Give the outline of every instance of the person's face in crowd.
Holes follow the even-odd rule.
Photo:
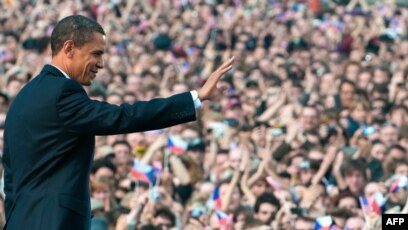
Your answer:
[[[312,221],[309,221],[299,218],[295,221],[294,228],[294,230],[313,230],[315,225],[316,224]]]
[[[366,197],[370,197],[375,194],[375,193],[379,191],[380,193],[382,190],[382,189],[380,185],[378,183],[374,182],[371,182],[367,184],[364,189],[364,194]]]
[[[133,75],[129,75],[127,79],[127,90],[130,92],[135,93],[133,94],[138,95],[143,87],[142,78],[139,76]]]
[[[406,106],[407,106],[408,91],[408,87],[406,88],[399,88],[399,90],[397,90],[395,98],[395,104],[400,104]]]
[[[372,100],[377,99],[387,100],[388,95],[387,94],[386,92],[382,92],[378,90],[374,90],[370,95],[370,99]],[[396,97],[397,99],[397,96]]]
[[[217,175],[221,175],[223,172],[225,168],[226,164],[229,160],[229,155],[227,154],[217,154],[216,158],[215,167],[215,171]]]
[[[239,90],[243,90],[245,86],[245,76],[244,72],[240,71],[235,71],[233,74],[233,78],[232,76],[233,81],[233,85]]]
[[[181,133],[181,136],[184,140],[188,142],[193,140],[197,138],[199,138],[199,133],[197,131],[190,128],[188,128],[184,129]]]
[[[160,226],[162,230],[168,230],[172,228],[172,223],[170,219],[165,216],[160,215],[156,217],[153,220],[154,225],[156,226]]]
[[[408,137],[405,137],[405,135],[401,137],[399,143],[399,144],[405,148],[406,149],[408,149]]]
[[[250,106],[255,107],[259,104],[260,100],[260,91],[257,89],[248,89],[246,90],[245,91],[244,100],[243,100],[245,104]]]
[[[7,90],[9,97],[14,98],[18,93],[22,87],[23,86],[23,82],[20,80],[16,80],[18,79],[10,81],[8,85],[7,86]]]
[[[408,178],[408,165],[406,164],[398,164],[395,169],[395,174],[401,175],[403,176],[407,176]]]
[[[111,192],[109,188],[109,186],[104,186],[101,188],[99,188],[94,191],[93,190],[92,197],[93,197],[102,201],[102,202],[106,202],[110,198],[111,194]]]
[[[374,118],[384,118],[384,114],[383,111],[386,105],[385,106],[385,101],[381,100],[373,100],[371,103],[371,114],[373,117]]]
[[[400,42],[402,43],[401,44],[400,49],[397,49],[400,51],[400,55],[406,58],[407,56],[408,58],[408,40],[404,40]]]
[[[297,156],[293,158],[290,165],[289,166],[287,170],[289,174],[294,175],[298,174],[300,167],[300,165],[304,158],[302,157],[304,156]]]
[[[398,129],[391,125],[387,125],[387,126],[381,128],[380,135],[381,141],[387,146],[391,146],[392,144],[396,144],[398,141]]]
[[[187,153],[197,165],[201,165],[204,159],[204,152],[200,150],[188,150]]]
[[[265,181],[266,180],[261,179],[257,181],[251,186],[251,188],[250,189],[253,194],[257,197],[264,193],[266,191],[266,187],[267,185]]]
[[[320,95],[316,92],[312,92],[310,95],[307,105],[313,106],[317,104],[320,100]]]
[[[302,112],[300,120],[303,128],[303,130],[309,130],[314,129],[317,127],[318,123],[318,114],[316,109],[309,107],[305,107]]]
[[[373,80],[374,84],[383,84],[388,82],[388,76],[387,72],[383,71],[385,70],[380,69],[376,69],[375,71],[374,69],[374,73]]]
[[[360,122],[364,122],[366,119],[367,115],[367,111],[364,107],[364,105],[360,103],[352,110],[351,115],[351,116],[355,121]]]
[[[132,161],[128,158],[129,159],[123,158],[117,158],[115,164],[116,162],[116,173],[122,178],[127,176],[130,171],[130,170],[132,166]]]
[[[300,59],[298,63],[299,63],[299,64],[302,68],[306,68],[311,65],[311,52],[308,50],[303,50],[299,51],[299,59]]]
[[[322,76],[320,79],[320,94],[323,95],[330,95],[330,93],[332,90],[334,85],[333,83],[335,80],[335,75],[332,73],[327,73],[323,75]]]
[[[347,79],[352,81],[355,82],[357,81],[357,77],[359,73],[360,70],[360,66],[355,64],[351,64],[349,65],[348,65],[345,71],[345,75]]]
[[[190,28],[189,28],[185,30],[183,34],[183,46],[187,47],[191,47],[189,46],[193,45],[195,38],[194,34],[194,30],[193,30]]]
[[[261,145],[265,144],[267,134],[267,130],[268,130],[267,124],[262,124],[257,127],[255,127],[252,131],[251,138],[256,144]]]
[[[68,57],[71,57],[72,64],[70,69],[67,70],[67,74],[81,84],[87,86],[91,85],[91,81],[96,77],[98,70],[103,68],[104,64],[102,58],[105,51],[106,43],[105,36],[99,33],[94,33],[92,41],[85,44],[81,47],[73,47],[72,54],[68,53]]]
[[[130,155],[131,155],[131,150],[127,145],[123,144],[116,144],[113,148],[116,160],[117,159],[124,159],[128,160]]]
[[[240,165],[242,157],[242,153],[241,149],[237,148],[233,149],[231,149],[229,153],[229,159],[231,167],[235,169],[238,169]]]
[[[262,72],[268,74],[266,73],[271,73],[271,62],[269,60],[265,59],[261,59],[259,62],[259,67]]]
[[[350,172],[346,172],[345,178],[345,182],[350,191],[356,194],[360,192],[364,188],[365,182],[364,176],[363,175],[360,171],[356,170],[354,170]]]
[[[266,50],[262,47],[257,47],[254,52],[254,56],[257,60],[263,60],[261,59],[265,58],[266,54]],[[268,62],[263,62],[266,64],[268,64]],[[260,61],[260,66],[261,64],[261,62],[263,61]]]
[[[354,86],[348,83],[343,83],[340,89],[340,94],[341,102],[343,106],[348,106],[353,100],[355,91]]]
[[[274,217],[277,211],[277,207],[269,203],[262,203],[259,207],[259,209],[257,213],[255,215],[256,218],[261,221],[265,224],[270,224],[271,221]]]
[[[362,72],[358,75],[357,85],[359,89],[367,90],[368,89],[370,84],[371,84],[371,80],[372,76],[370,72],[366,71]]]
[[[399,108],[401,109],[394,110],[391,114],[391,122],[395,124],[400,127],[401,126],[408,123],[408,115],[405,109]]]
[[[353,212],[356,212],[358,208],[358,205],[356,199],[352,197],[343,197],[343,198],[339,200],[338,207],[341,208],[347,209]]]
[[[392,148],[389,152],[389,156],[394,160],[401,160],[405,158],[406,156],[406,152],[396,148]]]
[[[106,98],[106,102],[110,104],[119,105],[123,103],[122,97],[120,95],[116,94],[112,94],[110,95]]]
[[[385,145],[381,143],[377,143],[372,146],[371,152],[371,156],[376,159],[380,161],[383,161],[385,157],[386,151],[386,149]]]
[[[365,229],[365,221],[360,217],[351,217],[349,218],[348,218],[345,225],[345,229],[352,230],[361,230]]]
[[[99,70],[97,81],[98,81],[102,84],[106,86],[109,85],[112,76],[110,74],[106,69],[103,69]]]
[[[144,146],[145,140],[145,135],[142,133],[130,133],[126,135],[126,140],[130,145],[132,148],[133,151],[136,147],[140,146]]]
[[[310,182],[315,173],[315,171],[309,168],[301,168],[300,171],[300,181],[302,184],[306,184]]]
[[[95,172],[94,177],[95,179],[100,180],[108,179],[109,180],[113,180],[114,178],[114,172],[109,168],[105,167],[101,167]]]

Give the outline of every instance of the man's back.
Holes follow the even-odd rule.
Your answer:
[[[70,133],[63,124],[57,110],[57,101],[67,81],[72,81],[60,75],[54,75],[44,70],[40,75],[26,85],[16,98],[9,110],[6,122],[5,133],[5,145],[4,160],[6,172],[5,180],[11,179],[12,187],[6,189],[6,208],[10,229],[24,229],[29,224],[35,226],[54,226],[61,230],[61,226],[57,226],[52,223],[55,219],[60,224],[65,222],[72,229],[77,229],[73,226],[84,228],[90,218],[89,191],[89,173],[92,160],[94,137],[90,135],[81,135]],[[65,212],[70,213],[63,215],[66,221],[61,220],[60,214]],[[61,208],[70,209],[62,212]],[[81,225],[75,225],[76,221]]]

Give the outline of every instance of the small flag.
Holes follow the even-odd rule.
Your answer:
[[[382,210],[386,202],[386,198],[384,197],[382,193],[377,191],[378,192],[375,192],[371,198],[371,204],[372,210],[376,213],[380,215],[382,214]]]
[[[163,167],[163,165],[162,161],[153,161],[152,166],[153,164],[153,167],[159,171],[162,171]]]
[[[153,181],[155,178],[155,171],[156,171],[153,167],[149,165],[141,164],[138,160],[134,160],[132,169],[131,170],[131,175],[134,180],[137,180],[149,183],[153,182]]]
[[[333,223],[331,216],[323,216],[325,217],[320,217],[316,219],[316,221],[315,225],[314,230],[331,230],[331,227]]]
[[[359,199],[361,207],[364,213],[369,213],[371,209],[367,197],[363,196],[360,196]]]
[[[401,176],[396,179],[395,179],[391,185],[389,192],[391,193],[395,193],[396,192],[401,188],[407,187],[408,183],[408,178],[405,176]]]
[[[187,149],[188,143],[183,140],[182,139],[177,137],[171,136],[172,137],[168,137],[166,148],[167,148],[172,152],[177,155],[181,155],[185,153],[186,149]]]
[[[219,192],[219,188],[217,185],[214,189],[212,196],[212,199],[214,203],[214,208],[217,209],[221,209],[222,206],[221,199]]]
[[[222,229],[230,229],[230,227],[232,227],[233,222],[232,217],[231,215],[227,215],[227,214],[220,210],[216,210],[216,213],[220,226],[225,227]]]
[[[363,212],[367,213],[374,212],[380,215],[381,215],[382,211],[382,209],[386,201],[386,198],[380,192],[376,192],[371,196],[370,197],[360,196],[359,199]]]

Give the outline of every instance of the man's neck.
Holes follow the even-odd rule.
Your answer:
[[[57,57],[53,57],[52,62],[51,60],[51,65],[55,67],[61,72],[62,72],[65,77],[69,79],[71,78],[67,70],[66,65],[65,66],[62,62],[58,61],[58,58]]]

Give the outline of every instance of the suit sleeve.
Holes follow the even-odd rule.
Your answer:
[[[148,101],[139,101],[133,104],[123,104],[119,106],[93,100],[89,99],[86,93],[80,85],[76,82],[71,80],[66,82],[60,95],[57,101],[57,111],[63,125],[69,132],[98,135],[109,135],[159,129],[196,120],[195,109],[191,94],[188,92],[175,95],[168,98],[161,98]]]

